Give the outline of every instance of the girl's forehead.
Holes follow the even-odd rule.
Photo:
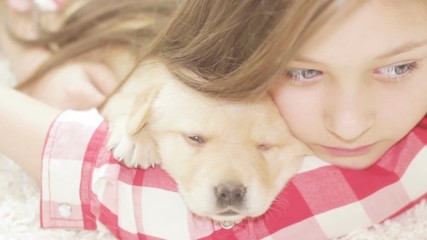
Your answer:
[[[401,1],[395,0],[386,1],[378,0],[370,0],[362,3],[351,9],[344,9],[317,31],[301,47],[294,59],[312,62],[321,62],[331,59],[344,58],[348,60],[364,60],[391,56],[394,52],[398,53],[407,46],[421,44],[427,40],[427,2],[416,0]]]

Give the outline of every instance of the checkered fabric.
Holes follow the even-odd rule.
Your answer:
[[[114,159],[106,146],[109,126],[95,110],[85,112],[68,111],[61,114],[53,124],[48,135],[43,156],[41,207],[41,226],[47,228],[96,229],[98,224],[104,224],[118,239],[245,239],[292,239],[305,240],[326,239],[341,236],[357,228],[365,228],[391,217],[413,205],[427,193],[427,147],[427,119],[423,120],[420,124],[381,158],[376,164],[365,170],[351,170],[332,166],[314,157],[305,158],[302,168],[276,199],[268,212],[259,218],[242,222],[229,230],[223,229],[216,223],[196,216],[189,212],[177,191],[176,183],[159,167],[147,170],[127,168]]]

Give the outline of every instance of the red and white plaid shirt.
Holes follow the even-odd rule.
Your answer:
[[[254,220],[245,221],[236,225],[230,230],[223,229],[215,222],[197,217],[189,212],[177,191],[175,182],[163,171],[158,167],[148,170],[127,168],[113,158],[106,145],[108,133],[108,125],[95,110],[85,112],[66,111],[60,115],[52,125],[46,141],[43,158],[41,206],[41,226],[47,228],[96,229],[98,224],[103,224],[119,239],[245,239],[289,239],[308,240],[332,238],[344,235],[357,228],[366,228],[393,216],[413,205],[427,193],[427,119],[423,120],[420,124],[381,158],[376,164],[365,170],[349,170],[330,165],[314,157],[304,159],[303,167],[282,192],[265,215]]]

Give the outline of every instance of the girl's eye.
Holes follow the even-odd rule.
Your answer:
[[[411,62],[413,63],[409,63],[398,65],[392,66],[388,66],[377,69],[373,72],[377,75],[382,78],[394,80],[398,79],[405,76],[410,73],[415,69],[417,68],[417,63],[415,62]]]
[[[290,81],[297,83],[308,83],[318,79],[319,78],[324,74],[321,71],[313,69],[289,69],[287,72],[287,77],[288,77]]]

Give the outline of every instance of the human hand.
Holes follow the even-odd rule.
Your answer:
[[[72,109],[81,110],[99,106],[114,89],[117,85],[117,78],[113,72],[106,65],[99,62],[91,61],[74,61],[57,67],[41,78],[25,86],[22,90],[28,94],[52,106],[62,109]],[[15,77],[18,83],[22,83],[30,76],[51,56],[51,52],[44,48],[35,46],[31,47],[24,47],[16,43],[4,32],[1,36],[2,51],[10,63],[11,70]],[[9,6],[13,11],[24,13],[30,11],[35,3],[42,11],[54,11],[59,9],[64,6],[67,0],[6,0]],[[24,19],[24,21],[12,26],[22,30],[31,36],[33,32],[31,19]]]
[[[62,109],[72,109],[81,110],[98,107],[117,86],[118,82],[117,78],[111,70],[106,65],[99,62],[87,61],[81,62],[74,62],[62,65],[52,71],[34,83],[22,90],[31,96],[40,100],[52,106]]]

